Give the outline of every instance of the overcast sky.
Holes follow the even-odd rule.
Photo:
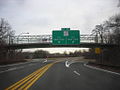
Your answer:
[[[28,32],[31,34],[51,34],[52,30],[60,29],[66,27],[73,29],[81,30],[79,31],[82,33],[90,33],[96,24],[99,24],[108,19],[109,17],[114,15],[118,13],[120,9],[118,11],[117,3],[118,5],[118,0],[0,0],[0,17],[4,18],[7,20],[8,20],[12,27],[16,32],[16,34],[19,34],[23,32]]]
[[[118,4],[118,0],[0,0],[0,17],[2,17],[8,20],[11,25],[16,32],[16,34],[20,34],[22,32],[30,32],[30,34],[51,34],[51,31],[55,29],[59,29],[61,28],[68,27],[72,29],[78,29],[82,32],[80,33],[90,33],[96,24],[99,24],[108,19],[108,17],[109,17],[117,13],[118,13],[118,9],[117,4]]]

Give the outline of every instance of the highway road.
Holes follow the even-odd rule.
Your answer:
[[[30,61],[32,62],[21,63],[3,66],[0,66],[0,90],[120,90],[120,75],[118,74],[103,71],[88,67],[85,64],[85,62],[81,62],[65,59],[67,60],[61,61],[61,60],[56,62],[56,61],[51,60],[38,59],[34,60]]]

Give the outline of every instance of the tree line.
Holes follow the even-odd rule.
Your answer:
[[[92,35],[93,33],[96,37],[95,36],[95,41],[98,43],[115,44],[120,45],[120,14],[116,14],[118,15],[115,15],[111,17],[107,20],[102,23],[103,24],[96,25],[94,29],[92,31]],[[111,48],[113,47],[109,48],[110,49],[106,48],[101,48],[102,52],[99,55],[94,53],[95,51],[95,49],[94,48],[90,49],[89,53],[85,55],[88,58],[95,58],[97,63],[100,64],[110,65],[115,66],[120,66],[120,47]]]
[[[9,49],[9,50],[5,48],[5,46],[13,43],[13,38],[15,34],[15,32],[12,28],[10,24],[9,25],[8,21],[3,18],[1,18],[0,21],[0,63],[8,62],[17,61],[15,60],[20,60],[22,58],[21,55],[21,50],[17,50]]]
[[[87,52],[85,51],[81,52],[80,50],[78,51],[71,52],[67,53],[66,51],[63,53],[51,53],[47,51],[41,50],[37,50],[33,52],[23,52],[23,54],[24,58],[29,59],[43,58],[53,58],[66,57],[78,57],[83,55],[83,53]]]

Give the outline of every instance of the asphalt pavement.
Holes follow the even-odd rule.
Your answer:
[[[72,60],[67,61],[67,59],[63,61],[60,60],[59,62],[54,61],[50,60],[50,61],[43,59],[37,59],[30,62],[25,63],[11,64],[13,65],[0,66],[0,90],[27,90],[25,89],[32,90],[120,90],[120,75],[103,71],[98,70],[93,68],[94,69],[84,66],[85,62],[72,61]]]

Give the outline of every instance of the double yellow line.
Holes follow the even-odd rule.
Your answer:
[[[41,68],[32,73],[19,81],[7,88],[4,90],[27,90],[40,78],[52,65],[56,63],[54,62],[55,63],[48,64]]]

